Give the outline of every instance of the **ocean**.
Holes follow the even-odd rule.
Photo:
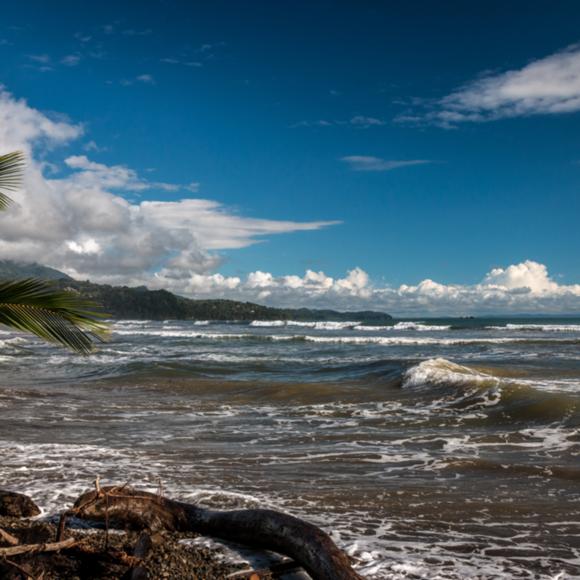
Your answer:
[[[356,561],[358,572],[369,578],[485,579],[492,578],[580,579],[580,319],[410,319],[379,327],[361,325],[358,321],[335,323],[262,322],[242,323],[115,321],[111,340],[85,358],[16,333],[0,330],[0,486],[30,494],[48,515],[64,509],[99,475],[104,483],[126,483],[153,490],[160,485],[172,497],[218,507],[270,506],[308,519],[324,528]]]

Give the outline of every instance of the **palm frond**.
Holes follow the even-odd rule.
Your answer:
[[[12,202],[11,198],[4,191],[16,191],[20,186],[25,165],[25,157],[22,152],[18,151],[0,155],[0,210],[6,209]]]
[[[15,191],[19,188],[22,181],[22,176],[26,162],[23,151],[15,151],[0,156],[0,211],[5,209],[13,203],[12,200],[4,191]]]
[[[72,292],[58,289],[46,282],[34,279],[0,282],[0,323],[13,328],[34,334],[45,340],[65,346],[78,353],[86,354],[92,351],[94,339],[104,341],[108,333],[108,326],[102,321],[106,315],[96,311],[94,304],[81,298]]]

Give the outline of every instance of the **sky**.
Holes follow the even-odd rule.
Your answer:
[[[78,2],[31,1],[4,6],[0,34],[0,153],[22,149],[29,159],[23,189],[12,194],[17,203],[0,217],[0,258],[39,262],[96,282],[165,288],[190,297],[229,297],[274,305],[331,307],[347,310],[370,308],[401,314],[580,313],[580,194],[580,5],[576,2],[423,1],[393,2],[290,1],[202,2],[160,0],[100,2],[80,11]]]

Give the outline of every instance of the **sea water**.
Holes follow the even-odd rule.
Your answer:
[[[162,486],[173,497],[221,508],[267,506],[304,517],[325,528],[355,560],[357,569],[367,578],[559,578],[580,578],[580,319],[478,319],[402,320],[386,326],[366,326],[359,321],[312,323],[285,321],[243,323],[115,321],[111,340],[85,358],[16,333],[0,330],[0,486],[31,494],[47,515],[63,510],[99,475],[103,482],[130,483],[150,490]]]

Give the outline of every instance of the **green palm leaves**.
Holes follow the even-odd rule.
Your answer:
[[[4,210],[11,205],[12,201],[4,191],[13,191],[18,189],[21,183],[22,174],[25,164],[25,158],[22,152],[16,151],[8,154],[0,155],[0,210]]]
[[[92,350],[94,339],[103,340],[107,332],[107,325],[102,322],[103,315],[95,311],[93,304],[82,299],[70,291],[56,289],[43,281],[31,279],[14,281],[0,282],[0,323],[13,328],[34,334],[48,341],[63,345],[77,352],[86,354]]]
[[[69,291],[57,289],[47,282],[33,279],[11,281],[0,281],[0,323],[9,327],[34,334],[47,341],[59,344],[79,353],[86,354],[93,350],[95,340],[104,340],[107,334],[107,326],[102,320],[105,316],[97,312],[94,304]],[[14,191],[20,186],[25,159],[21,151],[0,155],[0,210],[6,209],[13,202],[4,191]]]

